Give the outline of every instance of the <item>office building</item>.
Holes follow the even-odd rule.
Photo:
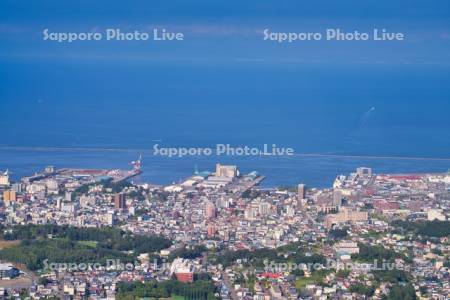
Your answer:
[[[352,223],[364,221],[367,221],[368,217],[368,213],[365,211],[360,211],[352,210],[347,208],[343,208],[342,211],[336,214],[330,214],[325,217],[325,227],[329,229],[333,227],[333,225],[349,222]]]
[[[363,177],[371,177],[372,175],[372,169],[370,168],[362,167],[358,167],[356,172],[358,176]]]

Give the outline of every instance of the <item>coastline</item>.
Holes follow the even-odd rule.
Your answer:
[[[266,180],[262,183],[262,187],[273,187],[294,185],[301,181],[309,186],[320,188],[331,187],[336,176],[349,173],[361,166],[372,167],[377,174],[445,173],[450,169],[450,160],[445,158],[433,158],[348,155],[318,154],[298,154],[293,156],[263,157],[230,157],[204,156],[179,158],[154,156],[150,150],[134,149],[105,149],[79,148],[70,150],[66,148],[26,148],[12,147],[8,149],[4,147],[0,149],[0,169],[9,169],[14,180],[39,172],[47,166],[51,165],[57,168],[76,168],[131,169],[130,162],[142,153],[143,157],[142,169],[143,173],[134,179],[137,182],[145,182],[163,185],[177,182],[193,174],[197,166],[198,171],[213,170],[216,163],[232,164],[237,165],[244,174],[256,171],[265,176]]]

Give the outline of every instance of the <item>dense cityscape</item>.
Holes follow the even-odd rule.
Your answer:
[[[248,299],[259,300],[282,299],[450,299],[450,220],[450,174],[376,174],[371,168],[359,167],[354,173],[337,176],[330,188],[320,189],[300,183],[296,186],[264,188],[259,185],[269,174],[260,175],[257,171],[241,175],[238,166],[217,164],[214,171],[200,171],[181,181],[167,186],[133,182],[141,172],[141,157],[132,163],[132,170],[73,169],[48,167],[41,172],[13,181],[8,170],[0,174],[1,219],[0,246],[0,296],[5,299],[168,299]]]
[[[147,1],[88,0],[0,0],[0,300],[440,300],[450,300],[450,0],[395,0],[242,1],[180,0]]]

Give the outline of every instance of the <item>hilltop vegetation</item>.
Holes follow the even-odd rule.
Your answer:
[[[48,262],[62,263],[66,262],[71,263],[86,263],[91,262],[104,263],[108,259],[119,259],[123,262],[133,261],[138,254],[143,253],[151,253],[169,247],[172,243],[168,240],[159,236],[146,236],[134,235],[119,229],[107,228],[79,228],[68,226],[44,225],[27,225],[23,226],[17,226],[10,228],[1,227],[0,238],[7,240],[21,240],[20,244],[9,248],[0,250],[0,259],[24,264],[31,270],[37,270],[42,268],[45,260],[48,259]]]
[[[410,232],[419,235],[438,238],[450,236],[450,221],[441,221],[437,220],[431,221],[424,221],[412,222],[408,221],[396,220],[391,223],[391,225],[400,229],[403,231]]]
[[[209,300],[216,299],[214,293],[216,289],[213,283],[209,280],[199,280],[192,283],[182,283],[175,280],[168,280],[170,281],[158,282],[155,281],[147,283],[135,282],[120,282],[118,285],[116,299],[121,300],[126,300],[141,299],[145,297],[160,298],[167,298],[176,296],[180,296],[187,300]]]

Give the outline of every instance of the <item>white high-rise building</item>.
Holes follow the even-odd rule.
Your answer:
[[[7,186],[11,185],[10,184],[9,178],[9,174],[8,170],[2,173],[0,173],[0,185]]]
[[[222,177],[233,178],[239,176],[239,172],[237,168],[237,166],[231,165],[226,165],[216,164],[216,169],[215,176],[218,177]]]
[[[270,213],[271,207],[271,205],[270,204],[266,202],[263,202],[259,204],[259,214],[262,216],[266,216]]]
[[[342,204],[342,197],[343,199],[342,191],[336,189],[336,190],[333,191],[333,206],[341,206]]]
[[[109,211],[106,216],[106,220],[107,224],[111,226],[115,224],[115,216],[114,211]]]

